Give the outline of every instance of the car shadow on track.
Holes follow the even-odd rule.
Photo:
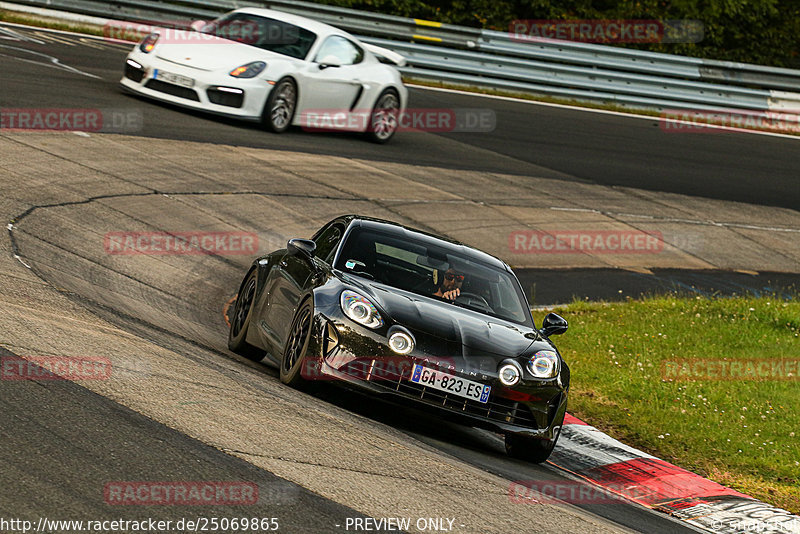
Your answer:
[[[276,137],[278,135],[285,139],[293,138],[301,134],[306,135],[319,136],[331,139],[339,139],[359,141],[369,144],[363,133],[344,131],[332,131],[324,129],[316,129],[297,126],[291,126],[287,131],[280,134],[275,134],[266,130],[260,122],[221,115],[206,111],[202,111],[166,102],[155,100],[120,89],[122,94],[149,106],[156,106],[166,110],[170,110],[198,119],[217,124],[221,124],[246,131],[251,131],[260,135]]]

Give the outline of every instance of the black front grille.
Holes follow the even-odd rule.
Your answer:
[[[126,62],[124,76],[138,83],[143,79],[145,74],[143,69],[137,68],[127,63]]]
[[[146,83],[145,87],[161,92],[185,99],[196,101],[200,100],[196,91],[192,89],[164,82],[159,80],[151,79]]]
[[[384,369],[379,365],[371,365],[363,360],[358,360],[340,369],[347,374],[356,378],[367,381],[372,384],[424,403],[488,420],[506,423],[533,429],[538,429],[538,424],[533,414],[525,404],[491,394],[487,403],[483,403],[450,394],[409,381],[413,366],[404,366],[397,371]]]
[[[207,91],[209,101],[215,104],[237,108],[243,107],[244,93],[232,93],[213,88],[209,88]]]

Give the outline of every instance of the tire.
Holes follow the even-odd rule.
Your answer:
[[[390,140],[398,129],[400,117],[400,99],[396,91],[390,88],[385,90],[380,94],[370,115],[368,128],[364,135],[371,141],[380,144],[384,144]]]
[[[265,355],[265,351],[254,346],[247,342],[246,339],[255,300],[255,295],[257,284],[257,276],[255,270],[251,270],[243,281],[236,299],[234,308],[234,312],[230,320],[230,326],[228,340],[228,346],[230,350],[254,361],[261,361]]]
[[[285,384],[291,387],[298,388],[305,382],[301,373],[312,334],[313,320],[313,309],[312,298],[307,298],[296,312],[291,324],[290,333],[280,363],[280,380]]]
[[[267,129],[275,133],[281,133],[287,130],[291,125],[296,110],[298,97],[297,84],[290,78],[283,78],[277,82],[269,94],[262,115],[262,122]]]
[[[530,438],[513,434],[507,434],[505,437],[505,444],[506,452],[510,457],[527,461],[534,463],[543,463],[549,458],[557,442],[560,435],[560,425],[558,433],[555,439],[551,440]]]

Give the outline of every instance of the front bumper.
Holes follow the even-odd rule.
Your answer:
[[[146,55],[137,49],[129,54],[126,59],[125,71],[120,81],[120,85],[124,90],[161,101],[189,108],[229,117],[255,121],[260,120],[267,97],[273,86],[265,80],[258,77],[251,79],[238,79],[217,71],[208,71],[194,68],[160,59],[157,55],[157,50]],[[191,88],[155,79],[156,70],[163,71],[195,80]],[[138,69],[127,61],[131,60],[143,68]],[[238,90],[243,93],[230,92]]]
[[[558,379],[546,380],[524,380],[512,388],[504,387],[489,368],[495,369],[502,358],[496,357],[487,365],[471,363],[459,356],[442,358],[416,350],[406,357],[392,352],[377,333],[355,325],[343,318],[333,318],[317,313],[315,323],[315,342],[309,348],[303,376],[309,380],[334,380],[350,388],[377,395],[390,402],[413,406],[435,414],[447,420],[496,432],[550,440],[556,438],[566,412],[567,392]],[[491,386],[492,391],[486,404],[411,382],[409,378],[416,363]],[[333,349],[328,331],[334,327],[337,340]]]

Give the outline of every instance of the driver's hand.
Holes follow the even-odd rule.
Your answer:
[[[442,298],[453,301],[460,295],[460,289],[456,288],[456,289],[444,292],[442,295]]]

